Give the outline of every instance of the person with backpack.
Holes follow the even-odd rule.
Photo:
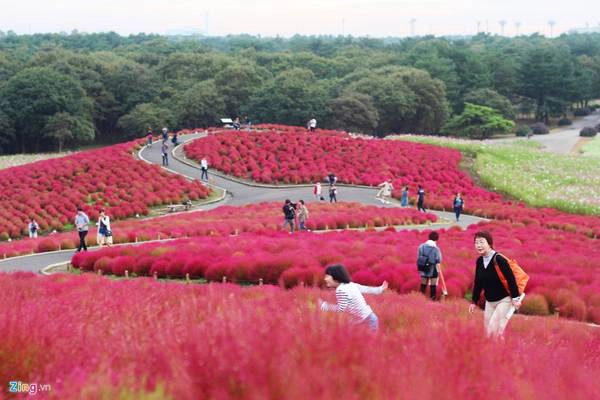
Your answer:
[[[458,222],[464,206],[464,200],[461,196],[461,192],[457,193],[453,201],[453,207],[456,217],[456,221]]]
[[[325,270],[325,282],[327,287],[335,288],[337,304],[331,304],[319,299],[319,305],[322,311],[344,312],[349,314],[353,324],[358,325],[366,325],[373,331],[378,331],[378,318],[371,308],[366,302],[362,293],[373,294],[382,294],[388,287],[388,282],[385,280],[381,286],[375,287],[365,286],[352,282],[349,274],[345,267],[339,264],[328,266]]]
[[[419,185],[418,188],[418,196],[417,205],[418,211],[421,211],[426,212],[426,210],[424,207],[424,202],[425,192],[421,185]]]
[[[109,248],[112,244],[112,233],[110,227],[110,219],[104,210],[100,210],[100,215],[97,222],[98,228],[98,239],[97,241],[99,246],[107,245]]]
[[[401,206],[403,207],[407,207],[408,205],[408,198],[409,194],[408,185],[404,185],[401,196]]]
[[[28,225],[29,238],[37,238],[38,236],[38,232],[40,228],[38,223],[36,222],[34,218],[31,218],[30,222]]]
[[[425,294],[427,286],[430,285],[430,298],[435,301],[436,299],[436,293],[439,274],[439,268],[442,261],[442,254],[436,242],[439,240],[439,235],[436,231],[429,233],[428,240],[419,246],[417,256],[417,266],[421,279],[420,292]]]
[[[296,214],[296,204],[292,203],[290,199],[286,199],[283,208],[284,217],[284,221],[283,228],[285,229],[288,224],[290,228],[290,233],[294,233],[294,226]]]
[[[484,326],[486,337],[501,337],[512,314],[520,307],[524,294],[520,295],[529,278],[515,262],[496,252],[493,247],[493,239],[490,233],[485,231],[480,231],[474,234],[475,249],[479,255],[477,259],[472,296],[472,303],[469,308],[470,313],[474,312],[483,289],[485,295]],[[513,268],[520,272],[518,285]]]
[[[330,203],[334,203],[333,202],[337,203],[337,189],[335,185],[333,185],[329,187],[329,193]]]
[[[77,213],[75,217],[75,226],[78,232],[79,237],[80,241],[76,252],[80,252],[82,250],[87,251],[87,246],[85,241],[89,228],[89,217],[84,213],[82,207],[77,207]]]

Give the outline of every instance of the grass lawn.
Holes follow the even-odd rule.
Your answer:
[[[564,211],[585,214],[600,215],[600,159],[553,154],[539,150],[539,144],[525,140],[508,143],[483,144],[476,141],[433,137],[413,136],[402,136],[398,139],[438,145],[457,149],[473,159],[471,173],[477,176],[482,184],[491,190],[499,192],[511,198],[520,200],[534,206],[556,208]],[[600,140],[594,140],[595,144],[600,148]]]
[[[581,150],[584,156],[591,156],[600,158],[600,136],[598,133],[591,141],[584,145],[582,149]]]

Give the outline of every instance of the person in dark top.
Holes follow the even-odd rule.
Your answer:
[[[284,222],[283,227],[285,230],[285,228],[288,224],[290,228],[290,233],[293,233],[296,213],[296,204],[292,203],[290,199],[286,199],[283,208],[284,218]]]
[[[332,186],[336,184],[337,182],[337,178],[335,174],[334,173],[330,173],[329,175],[328,173],[327,179],[329,186]]]
[[[440,264],[442,261],[442,254],[436,242],[439,240],[439,235],[436,231],[429,233],[427,241],[419,246],[417,256],[417,264],[421,280],[420,291],[421,293],[425,294],[428,284],[430,287],[430,296],[432,300],[436,301],[436,293]]]
[[[418,188],[418,199],[417,203],[418,211],[421,211],[426,212],[426,210],[424,207],[424,202],[425,192],[421,185],[419,185]]]
[[[506,258],[496,253],[493,247],[493,239],[490,233],[485,231],[475,233],[474,239],[475,249],[480,255],[477,260],[473,288],[472,303],[469,308],[469,312],[473,313],[483,291],[486,300],[484,314],[484,327],[487,336],[498,337],[502,336],[510,317],[514,311],[520,307],[521,299],[515,277]],[[508,284],[509,292],[504,286],[500,280],[496,266],[503,275]]]
[[[453,207],[456,217],[456,221],[458,222],[464,206],[464,201],[461,195],[461,193],[457,193],[453,201]]]

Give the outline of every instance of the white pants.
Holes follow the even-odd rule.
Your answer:
[[[486,301],[484,313],[484,327],[487,337],[491,336],[498,337],[502,336],[505,329],[510,318],[507,318],[507,315],[512,308],[513,307],[512,302],[510,297],[506,297],[498,301],[494,302]]]

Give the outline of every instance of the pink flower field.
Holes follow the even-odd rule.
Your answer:
[[[259,232],[271,230],[280,230],[283,221],[281,203],[260,203],[239,207],[223,206],[210,211],[199,211],[142,220],[126,220],[113,223],[112,227],[115,243],[128,243],[169,238],[201,236],[227,235],[245,232]],[[436,221],[438,217],[429,213],[420,213],[413,209],[383,208],[362,205],[358,203],[341,202],[334,205],[327,203],[307,203],[310,215],[306,225],[310,230],[321,230],[372,227],[381,227],[395,225],[428,224]],[[8,258],[26,254],[77,248],[78,236],[74,231],[39,238],[0,243],[0,258]],[[96,245],[95,234],[87,237],[88,244]]]
[[[220,282],[225,276],[229,282],[278,284],[290,288],[302,283],[313,286],[321,285],[324,267],[333,263],[343,263],[358,283],[377,286],[386,279],[394,291],[405,294],[417,290],[420,282],[416,268],[416,249],[427,237],[426,233],[413,231],[359,232],[342,231],[318,234],[306,233],[292,236],[282,232],[247,233],[237,236],[213,237],[207,236],[161,243],[156,243],[107,249],[74,255],[72,265],[84,271],[98,271],[123,276],[126,269],[131,275],[182,278],[186,276]],[[597,261],[600,257],[600,248],[595,240],[574,233],[554,231],[538,227],[516,228],[505,222],[493,222],[471,227],[465,231],[454,228],[441,233],[439,245],[443,253],[446,282],[450,296],[461,298],[471,291],[476,254],[473,247],[473,236],[476,231],[486,229],[493,233],[497,250],[519,261],[531,276],[524,311],[540,315],[547,315],[557,310],[561,316],[600,324],[600,278]]]
[[[0,170],[0,201],[2,205],[0,212],[0,241],[27,235],[27,228],[30,218],[35,218],[42,231],[61,230],[72,223],[77,206],[82,206],[91,219],[97,219],[99,209],[105,208],[112,217],[117,219],[146,214],[150,206],[179,202],[184,198],[195,200],[208,197],[209,190],[197,181],[191,182],[178,175],[169,174],[160,168],[135,159],[132,154],[139,142],[129,142],[96,150],[81,152],[63,157]]]
[[[334,292],[302,287],[287,291],[271,286],[244,288],[233,285],[190,285],[156,282],[150,279],[113,281],[94,276],[57,276],[42,278],[29,274],[0,275],[0,302],[3,306],[0,333],[0,381],[42,382],[51,385],[51,391],[39,395],[50,399],[143,398],[178,399],[300,399],[363,398],[376,399],[403,398],[482,399],[489,398],[591,399],[600,397],[596,376],[600,373],[600,330],[582,324],[548,318],[514,316],[505,342],[484,339],[481,313],[467,314],[467,303],[461,300],[435,304],[418,295],[385,294],[366,298],[380,318],[379,334],[351,326],[342,316],[320,312],[316,306],[318,297],[331,300]],[[0,396],[8,396],[8,386],[3,384]]]

